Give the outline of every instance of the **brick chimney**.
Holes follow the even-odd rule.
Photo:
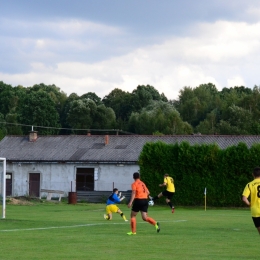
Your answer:
[[[108,145],[109,143],[109,135],[107,135],[109,134],[105,135],[105,145]]]
[[[38,132],[33,130],[33,127],[32,125],[32,130],[30,131],[29,132],[29,142],[35,142],[36,141],[38,136],[37,135]]]

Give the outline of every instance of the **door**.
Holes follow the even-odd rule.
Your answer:
[[[94,191],[94,168],[77,168],[76,177],[76,191]]]
[[[40,173],[29,173],[29,196],[34,197],[39,197],[40,195]]]
[[[12,196],[12,173],[6,173],[6,196]]]

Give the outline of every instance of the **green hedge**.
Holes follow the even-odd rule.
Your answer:
[[[147,184],[152,196],[159,193],[164,189],[158,186],[163,180],[163,175],[167,173],[174,178],[176,191],[173,201],[175,205],[192,206],[204,206],[204,190],[207,186],[207,206],[222,206],[235,207],[242,206],[241,195],[246,184],[253,179],[252,174],[253,168],[260,165],[260,144],[256,144],[249,148],[244,143],[240,143],[236,146],[232,146],[222,150],[215,144],[191,145],[187,142],[183,142],[179,144],[167,144],[162,142],[150,143],[145,144],[139,158],[139,162],[141,178]],[[164,198],[159,201],[163,202]]]

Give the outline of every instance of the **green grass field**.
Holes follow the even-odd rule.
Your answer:
[[[80,203],[76,205],[64,203],[59,204],[53,203],[36,203],[32,205],[6,205],[6,218],[0,220],[0,260],[31,259],[91,259],[102,260],[113,259],[117,260],[132,259],[142,260],[159,259],[165,260],[172,259],[259,259],[259,236],[253,225],[250,214],[249,209],[209,209],[206,212],[203,208],[197,209],[176,208],[174,215],[167,206],[155,206],[149,208],[149,215],[161,223],[161,232],[157,233],[153,226],[143,221],[139,213],[137,217],[137,235],[132,237],[125,234],[130,231],[130,222],[124,222],[119,214],[114,214],[112,222],[102,219],[105,212],[105,204],[88,204]],[[120,205],[121,209],[129,219],[130,211],[125,205]]]

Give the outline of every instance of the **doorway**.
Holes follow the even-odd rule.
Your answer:
[[[40,173],[29,173],[29,196],[34,197],[39,197],[40,195]]]
[[[6,173],[6,196],[12,196],[12,173]]]
[[[76,175],[76,191],[94,191],[94,168],[77,168]]]

